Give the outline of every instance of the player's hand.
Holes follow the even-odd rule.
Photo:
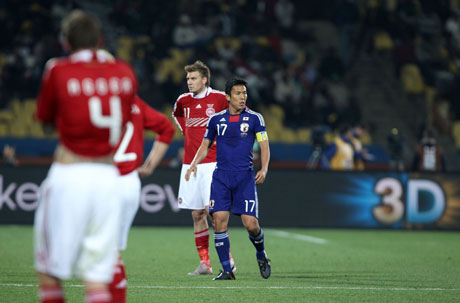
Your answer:
[[[260,184],[264,183],[266,177],[267,171],[263,170],[259,170],[261,171],[258,171],[255,177],[255,182],[256,184]]]
[[[190,176],[192,173],[193,172],[194,177],[196,177],[197,167],[195,166],[190,166],[190,167],[187,171],[185,175],[186,182],[187,181],[189,181],[190,177]]]
[[[137,169],[137,170],[140,177],[142,178],[150,176],[153,173],[153,169],[145,166],[142,166]]]

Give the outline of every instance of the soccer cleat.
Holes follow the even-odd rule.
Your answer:
[[[271,273],[271,269],[270,260],[265,258],[266,259],[260,260],[259,259],[257,260],[259,267],[259,268],[261,275],[264,279],[268,279],[270,277]]]
[[[236,270],[236,265],[234,260],[232,256],[230,259],[230,261],[231,269],[233,274],[235,274],[237,269]]]
[[[216,277],[212,279],[215,280],[234,280],[236,279],[233,273],[226,272],[222,271],[220,271],[219,275]]]
[[[201,263],[196,269],[195,271],[188,273],[188,275],[211,275],[213,274],[212,267],[209,267],[204,264]]]

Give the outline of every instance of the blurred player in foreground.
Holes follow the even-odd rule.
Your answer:
[[[118,148],[114,156],[114,161],[120,171],[119,184],[118,188],[123,201],[122,224],[118,250],[122,251],[126,249],[127,245],[129,230],[139,207],[141,188],[141,182],[139,176],[144,177],[151,175],[160,162],[167,150],[175,132],[174,125],[170,122],[166,116],[153,109],[137,96],[131,110],[131,121],[127,123],[125,132]],[[113,303],[126,303],[126,298],[127,280],[125,267],[120,254],[115,270],[113,279],[109,286]],[[158,135],[146,160],[143,165],[144,133],[144,129],[152,131]]]
[[[215,245],[223,270],[214,280],[234,280],[235,276],[231,269],[229,254],[230,245],[227,230],[230,213],[241,216],[242,221],[249,234],[249,238],[256,249],[256,256],[262,278],[268,279],[271,273],[271,267],[264,248],[264,234],[258,223],[258,200],[256,184],[262,184],[265,180],[268,169],[270,155],[268,139],[264,120],[262,115],[246,108],[247,94],[246,81],[238,79],[232,79],[226,82],[225,94],[229,104],[229,108],[214,115],[209,120],[204,138],[192,162],[185,175],[185,180],[190,182],[194,180],[201,169],[198,165],[207,155],[215,139],[217,144],[217,165],[212,177],[210,211],[215,225],[214,230]],[[261,168],[254,177],[252,152],[255,137],[260,145]]]
[[[38,274],[40,302],[60,303],[65,301],[60,280],[71,278],[74,274],[84,282],[87,303],[104,303],[112,302],[108,286],[112,280],[114,268],[117,258],[117,248],[121,223],[122,201],[117,190],[119,173],[113,162],[113,155],[123,132],[123,126],[130,120],[130,113],[137,91],[138,84],[132,68],[127,64],[111,58],[104,52],[98,50],[101,43],[101,26],[98,20],[83,11],[75,10],[63,19],[61,28],[64,48],[71,53],[67,58],[50,60],[47,64],[37,102],[37,118],[46,124],[51,124],[57,127],[60,142],[56,150],[54,161],[41,188],[40,202],[36,212],[34,225],[35,239],[35,266]]]
[[[215,145],[211,146],[208,155],[202,162],[197,177],[189,182],[185,182],[184,177],[187,170],[202,141],[205,132],[209,117],[218,112],[228,108],[228,104],[224,92],[212,89],[210,86],[210,70],[202,61],[196,61],[195,63],[185,66],[186,76],[189,93],[181,94],[175,103],[174,110],[172,114],[178,126],[181,130],[185,137],[184,147],[185,151],[181,173],[178,197],[178,204],[179,208],[191,210],[194,223],[195,241],[196,246],[200,259],[200,264],[195,271],[189,273],[189,275],[209,275],[213,273],[209,257],[209,228],[207,218],[209,207],[211,180],[216,164],[216,149]],[[236,270],[232,257],[233,270]]]

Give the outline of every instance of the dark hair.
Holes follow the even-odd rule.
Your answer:
[[[72,50],[77,50],[83,48],[97,48],[100,40],[101,34],[101,24],[97,18],[81,10],[74,10],[62,20],[61,27],[61,32],[62,38],[68,41]]]
[[[225,94],[231,96],[231,91],[233,87],[233,86],[238,85],[243,85],[247,87],[247,82],[244,80],[236,78],[233,78],[229,80],[226,82],[225,88]]]
[[[184,69],[187,73],[198,71],[202,78],[206,77],[207,79],[206,86],[210,86],[211,75],[210,74],[210,69],[201,61],[198,60],[193,63],[193,64],[185,66]]]

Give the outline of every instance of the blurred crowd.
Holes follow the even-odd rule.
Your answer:
[[[460,58],[460,0],[330,0],[326,1],[278,0],[231,0],[163,1],[132,0],[97,1],[52,0],[29,0],[21,1],[5,0],[0,3],[0,23],[4,37],[0,41],[0,110],[7,108],[12,99],[22,100],[36,97],[43,66],[49,58],[64,55],[59,40],[59,22],[71,9],[79,8],[92,12],[100,18],[104,25],[105,45],[109,51],[132,64],[136,71],[140,84],[140,95],[158,110],[173,105],[178,93],[186,91],[184,65],[202,59],[211,69],[211,87],[223,90],[225,81],[233,75],[247,79],[250,96],[249,105],[256,110],[271,105],[277,105],[283,109],[283,126],[293,129],[322,127],[326,131],[338,130],[342,124],[355,125],[363,121],[360,106],[351,83],[345,78],[360,50],[365,49],[370,53],[381,52],[390,55],[395,65],[395,77],[400,79],[404,92],[411,98],[428,102],[423,128],[434,127],[442,133],[451,133],[454,120],[460,120],[459,84]]]
[[[388,0],[386,1],[368,1],[376,4],[369,7],[365,23],[368,30],[373,32],[374,40],[369,48],[391,53],[395,64],[395,77],[400,78],[404,90],[412,102],[416,102],[417,98],[421,98],[423,107],[425,104],[428,111],[419,113],[426,116],[418,135],[422,136],[423,129],[427,126],[434,126],[442,133],[451,134],[453,120],[460,120],[460,103],[456,101],[459,95],[460,41],[460,0],[442,0],[438,1],[422,0]]]
[[[96,14],[103,20],[107,47],[112,52],[133,64],[141,84],[140,95],[157,108],[173,103],[178,93],[186,90],[183,66],[197,59],[203,60],[210,66],[212,73],[211,83],[214,88],[223,90],[226,79],[233,75],[245,78],[249,83],[251,106],[255,108],[261,105],[277,104],[285,110],[285,125],[294,128],[313,125],[319,123],[336,125],[341,119],[351,123],[360,119],[359,107],[344,81],[344,74],[351,61],[353,46],[351,39],[361,20],[358,4],[353,1],[300,1],[296,0],[238,1],[172,1],[162,2],[142,0],[130,1],[126,0],[97,2],[85,1],[23,1],[19,3],[8,0],[0,2],[0,22],[6,36],[0,46],[0,108],[4,108],[12,98],[24,99],[36,96],[42,70],[47,59],[62,55],[59,39],[58,25],[62,17],[73,8],[83,8]]]

